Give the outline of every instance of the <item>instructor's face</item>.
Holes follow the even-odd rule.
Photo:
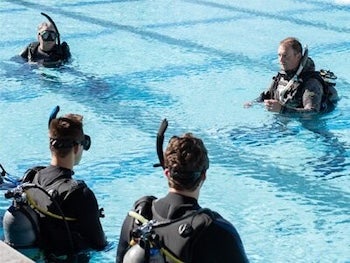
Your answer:
[[[42,27],[40,31],[39,33],[38,31],[38,40],[40,44],[40,48],[44,51],[48,52],[49,51],[55,46],[56,42],[57,35],[55,31],[52,27]],[[55,34],[55,36],[52,35]],[[48,36],[50,37],[47,37]]]
[[[292,47],[281,45],[280,45],[278,49],[278,57],[280,65],[282,70],[287,71],[292,70],[296,70],[298,67],[300,62],[301,56],[301,54],[299,53],[295,53],[295,52]]]

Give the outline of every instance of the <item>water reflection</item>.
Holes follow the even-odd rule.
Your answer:
[[[348,176],[347,170],[349,169],[349,158],[348,153],[349,145],[328,128],[327,122],[328,118],[323,116],[294,117],[278,115],[276,114],[270,123],[264,123],[259,127],[236,127],[229,132],[229,137],[235,145],[240,147],[249,151],[256,151],[260,148],[264,151],[262,155],[267,159],[271,158],[276,166],[279,162],[287,164],[289,163],[293,166],[296,166],[299,171],[303,169],[313,173],[307,175],[312,175],[326,180],[344,176]],[[273,157],[273,153],[283,150],[278,156],[279,159]]]

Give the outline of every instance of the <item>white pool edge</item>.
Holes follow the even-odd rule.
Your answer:
[[[16,250],[2,241],[0,241],[0,254],[1,262],[12,263],[34,263],[34,261],[33,261]]]

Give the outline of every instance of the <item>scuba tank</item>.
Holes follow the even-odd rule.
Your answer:
[[[159,236],[153,232],[153,226],[156,222],[152,220],[149,221],[141,215],[133,211],[129,211],[129,215],[134,217],[140,221],[143,224],[132,231],[132,239],[130,243],[130,246],[123,259],[123,263],[165,263],[165,260],[160,248]]]
[[[159,249],[157,248],[150,248],[149,251],[149,258],[147,262],[146,250],[139,245],[140,244],[135,244],[128,250],[123,259],[123,263],[142,263],[146,262],[153,263],[165,263],[165,261]]]
[[[9,191],[6,196],[6,198],[15,198],[13,204],[9,207],[5,213],[3,218],[4,240],[5,242],[15,248],[35,246],[38,244],[39,226],[39,221],[38,214],[27,204],[24,196],[21,192]]]

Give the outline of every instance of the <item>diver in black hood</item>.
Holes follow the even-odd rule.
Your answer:
[[[43,15],[50,21],[48,22],[43,22],[38,26],[38,30],[37,37],[38,41],[30,43],[20,54],[20,56],[29,62],[36,63],[49,67],[55,67],[60,65],[68,61],[71,56],[70,49],[66,42],[60,43],[60,35],[58,30],[53,20],[45,13],[40,13]]]

